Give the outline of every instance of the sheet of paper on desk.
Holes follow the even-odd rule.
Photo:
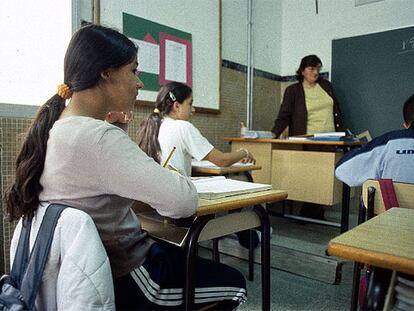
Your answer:
[[[219,168],[218,166],[207,160],[197,161],[193,160],[192,162],[192,166],[194,167],[209,168]],[[252,163],[245,163],[237,162],[230,166],[233,167],[238,167],[251,166],[254,164]]]
[[[288,140],[306,140],[310,138],[312,136],[310,135],[302,135],[298,136],[290,136],[289,135]]]
[[[312,136],[315,137],[333,137],[333,136],[337,137],[341,137],[346,135],[346,133],[344,132],[327,132],[325,133],[316,133]]]
[[[216,199],[229,196],[248,193],[268,190],[272,190],[272,185],[247,182],[230,179],[228,179],[223,176],[216,176],[218,177],[206,178],[192,180],[198,192],[199,198],[204,199]]]

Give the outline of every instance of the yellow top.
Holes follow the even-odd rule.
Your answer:
[[[309,88],[304,87],[305,99],[307,111],[307,134],[321,133],[328,132],[335,132],[334,122],[333,115],[333,100],[322,88],[319,84]]]

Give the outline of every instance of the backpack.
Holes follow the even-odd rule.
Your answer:
[[[0,277],[0,311],[35,311],[35,301],[42,279],[43,272],[47,261],[56,225],[61,213],[67,207],[62,205],[52,204],[47,208],[31,253],[29,254],[29,245],[32,217],[23,216],[22,228],[10,276],[6,274]]]

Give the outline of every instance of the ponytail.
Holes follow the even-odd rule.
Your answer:
[[[153,112],[146,118],[141,122],[140,127],[137,134],[137,143],[142,150],[149,156],[152,157],[158,164],[161,161],[160,156],[161,150],[160,145],[158,139],[159,131],[162,121],[162,117],[159,112]]]
[[[16,160],[16,174],[14,182],[8,188],[5,193],[6,215],[9,220],[17,219],[23,215],[29,214],[33,214],[39,204],[39,194],[42,190],[40,183],[40,178],[43,172],[49,132],[55,122],[59,117],[65,107],[65,99],[56,94],[47,101],[39,110],[27,133]]]

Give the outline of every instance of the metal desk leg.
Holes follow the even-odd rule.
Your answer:
[[[341,228],[340,232],[342,233],[347,231],[349,228],[349,217],[350,197],[350,187],[344,183],[343,184],[342,198],[341,217]],[[353,148],[351,147],[345,146],[342,148],[344,155]]]
[[[197,217],[194,221],[189,230],[187,238],[185,243],[186,265],[186,277],[184,286],[183,291],[183,301],[185,310],[194,310],[195,279],[195,270],[196,254],[198,239],[201,232],[204,227],[215,215],[207,215],[205,216]]]
[[[264,208],[260,205],[255,205],[253,209],[260,219],[261,223],[261,235],[262,239],[261,248],[261,266],[262,288],[262,310],[266,311],[270,311],[270,277],[271,279],[270,272],[271,274],[270,267],[270,223],[268,215]]]
[[[253,230],[249,230],[249,240],[250,238],[249,247],[249,259],[248,257],[249,265],[248,280],[251,281],[255,280],[254,279],[254,254],[253,239],[253,234],[254,234]]]
[[[249,263],[248,280],[252,282],[253,280],[254,282],[254,251],[253,244],[252,244],[254,232],[251,229],[250,231],[250,235],[249,250],[248,254],[249,258],[248,259]],[[246,171],[245,174],[246,177],[248,182],[254,182],[250,171]]]
[[[361,267],[359,263],[355,262],[354,264],[353,281],[352,286],[351,311],[356,311],[358,308],[359,295],[360,283]],[[362,195],[361,194],[359,206],[358,221],[358,225],[359,225],[365,221],[366,217],[366,208],[365,208]]]
[[[349,227],[349,215],[350,195],[350,187],[344,183],[343,184],[342,202],[341,215],[341,228],[340,232],[342,233],[347,231]]]
[[[356,262],[354,263],[353,280],[352,289],[351,306],[350,310],[352,311],[356,311],[358,307],[359,293],[360,272],[360,264]]]

